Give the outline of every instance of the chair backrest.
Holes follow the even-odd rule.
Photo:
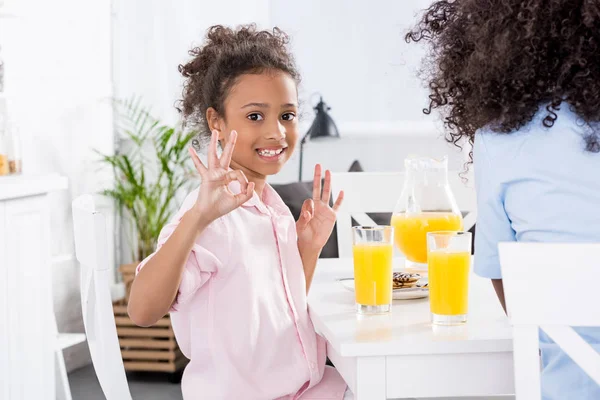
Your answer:
[[[513,243],[499,243],[499,252],[506,304],[513,331],[515,385],[517,399],[535,400],[541,398],[539,359],[539,327],[557,344],[594,380],[600,385],[600,355],[573,330],[570,326],[586,326],[600,327],[600,313],[597,308],[600,303],[600,292],[597,287],[600,280],[600,244]]]
[[[94,198],[90,195],[84,195],[75,199],[72,204],[76,257],[81,266],[81,300],[83,317],[86,334],[94,368],[104,394],[108,400],[126,400],[131,399],[122,358],[120,350],[112,306],[110,287],[113,270],[109,264],[106,225],[104,216],[95,210]]]
[[[356,220],[358,224],[365,226],[377,224],[365,213],[392,213],[402,192],[405,178],[404,172],[383,172],[379,173],[361,172],[348,172],[346,173],[332,173],[332,191],[335,199],[342,189],[345,194],[344,201],[338,212],[337,225],[337,233],[339,253],[339,257],[348,257],[352,256],[351,232],[352,226],[351,217]],[[476,212],[476,203],[475,192],[470,178],[465,184],[457,171],[449,171],[448,180],[460,210],[467,213],[464,219],[464,229],[468,230],[475,224]]]

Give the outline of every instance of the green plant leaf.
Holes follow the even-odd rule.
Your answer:
[[[181,192],[190,190],[191,186],[199,183],[187,152],[191,139],[195,136],[195,132],[183,132],[174,127],[166,125],[153,116],[148,108],[144,107],[139,96],[124,100],[120,99],[114,101],[115,117],[115,134],[118,146],[114,155],[108,155],[95,151],[99,158],[99,162],[112,168],[114,177],[113,187],[105,189],[102,193],[115,200],[119,208],[125,211],[121,215],[131,219],[135,228],[137,247],[135,253],[138,258],[148,256],[153,249],[162,228],[169,220],[179,205],[174,201]]]

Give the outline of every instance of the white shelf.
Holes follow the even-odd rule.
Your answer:
[[[372,140],[373,136],[403,136],[410,137],[414,136],[421,137],[438,137],[444,130],[432,120],[407,120],[405,121],[400,120],[396,121],[341,121],[336,124],[342,137],[363,137]]]
[[[77,344],[82,343],[86,341],[86,335],[81,333],[59,333],[57,337],[59,349],[63,350],[71,347]]]
[[[0,177],[0,200],[4,200],[27,196],[32,196],[52,191],[64,190],[68,188],[68,178],[57,175],[30,175],[24,174],[22,175],[12,175]]]

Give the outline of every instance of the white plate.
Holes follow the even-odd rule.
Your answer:
[[[429,296],[429,291],[427,287],[425,288],[413,287],[415,288],[397,289],[393,289],[392,296],[394,300],[406,300],[424,298]],[[354,293],[355,286],[354,285],[354,278],[342,278],[337,280],[344,288]]]

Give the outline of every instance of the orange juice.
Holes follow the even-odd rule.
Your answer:
[[[409,261],[423,264],[427,263],[427,242],[426,240],[427,232],[438,231],[459,231],[463,229],[463,225],[462,216],[447,212],[425,212],[420,214],[408,215],[401,213],[393,215],[391,223],[395,230],[395,240],[397,245],[400,250]]]
[[[364,305],[389,305],[392,301],[392,259],[393,249],[392,244],[378,244],[357,244],[353,246],[355,290],[356,300],[357,304]]]
[[[428,261],[429,279],[430,303],[431,312],[440,315],[463,315],[467,314],[468,308],[468,290],[470,263],[471,256],[469,252],[456,252],[445,250],[436,250],[430,252]]]

